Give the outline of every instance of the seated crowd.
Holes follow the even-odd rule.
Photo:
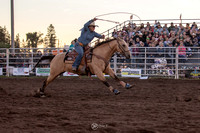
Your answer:
[[[112,32],[112,36],[115,37],[120,37],[124,39],[129,45],[130,48],[131,46],[131,51],[133,56],[143,56],[144,48],[145,47],[147,47],[147,51],[145,52],[149,52],[148,57],[161,57],[165,56],[164,53],[168,53],[168,56],[172,56],[171,53],[174,52],[170,48],[174,47],[178,47],[180,57],[185,57],[185,58],[192,55],[192,53],[193,49],[190,47],[199,47],[200,45],[200,28],[198,29],[197,25],[194,21],[191,25],[188,22],[184,27],[181,23],[178,25],[174,25],[173,21],[169,27],[166,23],[162,27],[160,23],[161,22],[155,21],[154,25],[150,25],[149,21],[145,26],[142,22],[142,24],[138,26],[134,23],[129,23],[128,26],[124,26],[121,31],[120,29],[119,31],[115,30]],[[157,54],[154,53],[157,52]]]

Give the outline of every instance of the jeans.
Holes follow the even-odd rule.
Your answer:
[[[78,44],[80,43],[76,42],[75,45],[75,50],[78,54],[78,55],[75,60],[75,61],[72,66],[74,68],[78,68],[81,62],[84,52],[83,47]]]

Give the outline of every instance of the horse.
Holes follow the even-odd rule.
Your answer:
[[[120,80],[113,71],[110,66],[110,60],[114,53],[118,52],[123,55],[128,59],[130,59],[131,55],[129,50],[128,45],[123,39],[119,38],[116,38],[112,39],[106,40],[95,45],[93,48],[91,46],[92,52],[90,53],[92,57],[91,62],[87,63],[87,67],[88,67],[92,75],[96,75],[107,87],[108,89],[116,95],[120,94],[120,91],[117,89],[112,87],[106,80],[103,73],[110,75],[115,80],[120,83],[120,85],[127,89],[131,88],[134,85],[130,85],[130,84]],[[50,66],[50,74],[47,79],[43,82],[43,86],[37,90],[36,95],[40,97],[45,97],[45,93],[44,92],[46,87],[57,77],[61,74],[67,71],[67,72],[71,72],[76,74],[81,75],[81,71],[84,67],[85,66],[81,63],[79,67],[77,72],[72,71],[72,67],[73,61],[64,61],[65,57],[66,57],[66,53],[60,53],[60,54],[49,56],[45,56],[40,58],[40,59],[37,63],[34,68],[34,70],[39,63],[39,62],[46,59],[51,59]]]

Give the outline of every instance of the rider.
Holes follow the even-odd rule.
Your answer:
[[[79,38],[78,37],[78,41],[75,44],[75,50],[78,54],[78,56],[77,56],[75,61],[72,66],[72,71],[77,71],[82,59],[84,53],[84,49],[83,48],[89,44],[93,39],[95,37],[104,39],[106,37],[103,35],[101,35],[97,33],[94,31],[96,26],[94,22],[95,21],[98,19],[96,18],[93,19],[87,22],[81,30],[81,34]]]

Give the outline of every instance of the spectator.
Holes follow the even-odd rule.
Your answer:
[[[70,52],[74,49],[75,41],[74,39],[71,43],[71,45],[69,47],[68,52]]]
[[[159,33],[157,31],[155,34],[155,40],[158,41],[159,37]]]
[[[131,38],[129,41],[129,47],[132,47],[134,43],[133,39]]]
[[[147,38],[149,33],[148,32],[147,30],[146,30],[143,35],[144,42],[146,42],[146,38]]]
[[[178,33],[179,29],[177,25],[175,25],[174,29],[176,35]]]
[[[149,47],[150,41],[150,40],[147,36],[145,43],[144,42],[145,46],[144,44],[145,47]]]
[[[169,33],[170,32],[175,30],[175,27],[172,21],[171,24],[171,25],[168,29]]]
[[[128,37],[131,38],[131,36],[135,35],[134,34],[133,28],[130,28],[128,33]]]
[[[163,42],[160,42],[158,46],[157,47],[158,57],[164,57],[164,53],[165,51]]]
[[[192,37],[191,38],[193,46],[193,47],[197,47],[198,45],[198,40],[195,33],[192,33]]]
[[[134,39],[133,37],[134,40],[135,42],[138,37],[139,39],[139,32],[137,30],[135,33]]]
[[[139,58],[139,63],[144,63],[144,59],[143,59],[145,56],[145,50],[144,43],[141,41],[140,40],[139,53],[138,57],[142,58],[140,60]]]
[[[176,38],[175,33],[174,31],[171,31],[169,36],[169,38],[170,36],[169,41],[173,42]]]
[[[158,25],[158,32],[160,35],[163,30],[164,29],[160,26],[162,25]]]
[[[154,27],[157,28],[159,23],[157,22],[159,21],[155,20]]]
[[[198,30],[196,35],[197,35],[198,42],[198,46],[200,46],[200,29]]]
[[[185,28],[186,35],[187,35],[191,36],[189,28]]]
[[[180,40],[180,45],[178,47],[178,55],[180,59],[181,57],[180,61],[181,63],[185,63],[187,55],[186,57],[186,48],[183,43],[183,40]]]
[[[173,44],[171,43],[170,43],[165,47],[169,47],[165,50],[167,51],[167,55],[166,56],[172,59],[167,59],[167,62],[172,63],[176,60],[172,58],[176,57],[175,56],[175,52],[176,50],[177,49],[173,48]]]
[[[189,23],[186,23],[186,29],[190,30],[191,28]]]
[[[131,62],[133,63],[137,63],[136,60],[137,56],[138,58],[139,52],[139,48],[135,45],[137,44],[133,43],[133,46],[131,50],[132,55],[132,59]],[[136,68],[136,64],[134,66],[133,64],[133,68],[135,66]]]
[[[139,37],[140,41],[145,42],[145,38],[143,38],[143,34],[141,33],[139,33]]]
[[[115,28],[114,31],[112,33],[112,37],[117,38],[118,35]]]
[[[148,48],[147,51],[148,52],[147,57],[149,58],[153,58],[157,56],[157,49],[155,48],[155,44],[154,43],[150,43]],[[154,59],[148,59],[147,62],[149,63],[153,63],[154,61]]]
[[[140,38],[136,38],[136,39],[135,43],[138,48],[140,45]]]
[[[149,33],[147,37],[151,40],[150,41],[152,40],[152,35],[150,30]]]
[[[178,47],[180,44],[180,40],[181,39],[177,38],[172,42],[174,47]]]
[[[170,42],[168,37],[165,37],[164,45],[165,47],[169,45],[171,42],[172,44],[171,40]]]

